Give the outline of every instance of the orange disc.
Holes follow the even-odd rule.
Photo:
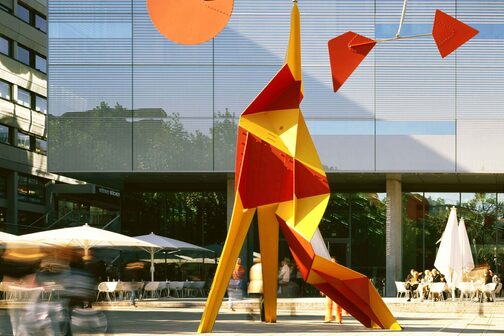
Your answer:
[[[150,17],[152,22],[159,32],[171,41],[182,44],[198,44],[209,40],[217,35],[225,27],[231,16],[234,4],[234,0],[147,0],[147,5]]]

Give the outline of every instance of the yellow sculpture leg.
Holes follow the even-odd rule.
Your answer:
[[[258,221],[259,235],[263,280],[264,306],[265,322],[270,323],[276,322],[277,314],[277,300],[278,278],[278,252],[279,230],[279,225],[275,215],[278,204],[273,205],[258,207]]]
[[[204,333],[211,332],[212,330],[226,290],[238,257],[256,209],[244,209],[239,195],[237,192],[236,196],[230,225],[227,236],[220,259],[213,281],[200,324],[198,330],[199,333]]]

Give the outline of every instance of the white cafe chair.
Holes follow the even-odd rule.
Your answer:
[[[100,294],[105,294],[106,297],[108,301],[111,301],[111,295],[115,301],[115,293],[117,286],[118,282],[100,282],[98,286],[98,292],[96,300],[98,301]]]
[[[405,287],[405,283],[404,282],[396,281],[395,282],[397,294],[397,297],[406,297],[407,291]]]

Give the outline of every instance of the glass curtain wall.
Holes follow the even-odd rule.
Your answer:
[[[418,270],[433,269],[439,243],[438,242],[445,228],[451,206],[457,207],[457,215],[459,220],[463,216],[471,247],[475,265],[488,267],[500,274],[503,274],[504,246],[503,234],[504,230],[504,194],[488,193],[442,193],[415,192],[403,194],[403,272],[413,268]]]

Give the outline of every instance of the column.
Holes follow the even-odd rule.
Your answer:
[[[8,174],[7,181],[7,211],[6,216],[7,228],[10,233],[17,234],[19,233],[18,220],[18,193],[17,189],[18,185],[18,174],[16,171],[12,171]]]
[[[400,176],[388,176],[386,183],[387,200],[386,219],[386,296],[390,297],[396,295],[395,281],[403,281],[402,262],[402,187],[400,179]]]

